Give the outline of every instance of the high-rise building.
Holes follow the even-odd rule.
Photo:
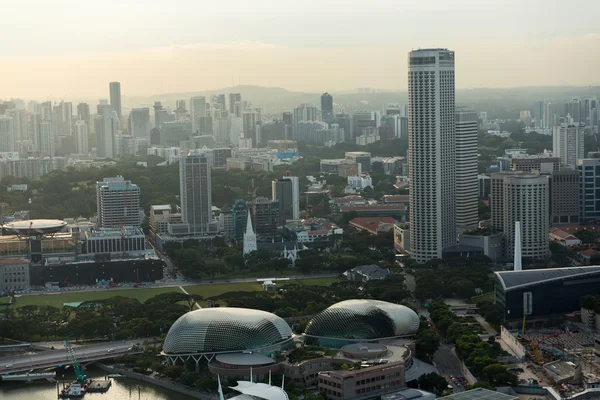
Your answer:
[[[192,122],[192,131],[194,135],[198,134],[200,129],[200,119],[206,116],[206,98],[203,96],[196,96],[191,98],[190,103],[190,114]]]
[[[271,240],[275,239],[278,235],[278,227],[280,223],[280,208],[279,201],[268,199],[264,197],[259,197],[251,203],[252,209],[252,218],[254,225],[254,231],[258,236],[264,240],[266,239]]]
[[[190,233],[203,233],[209,231],[209,226],[212,221],[212,202],[211,179],[211,167],[212,163],[210,154],[205,152],[195,151],[191,151],[181,157],[180,164],[180,195],[182,218],[183,223],[188,224]]]
[[[515,236],[515,222],[520,222],[522,238],[522,257],[532,259],[546,259],[549,255],[549,241],[548,237],[550,216],[549,211],[550,200],[549,195],[549,177],[544,175],[524,173],[510,173],[506,174],[492,174],[492,198],[502,198],[502,211],[496,210],[492,216],[501,214],[503,231],[505,240],[505,257],[510,260],[514,258]],[[494,185],[494,181],[502,180],[502,185]],[[492,203],[492,209],[499,206]]]
[[[442,259],[442,249],[456,244],[455,189],[455,77],[454,52],[446,49],[421,49],[410,52],[409,57],[408,97],[409,103],[409,148],[408,157],[410,184],[410,219],[411,257],[421,263],[434,258]]]
[[[558,157],[536,156],[526,156],[510,157],[509,162],[510,170],[516,171],[520,171],[528,173],[532,171],[535,171],[543,173],[550,173],[559,170],[560,166],[560,160]]]
[[[84,154],[88,153],[89,149],[88,140],[88,126],[86,122],[82,120],[78,120],[75,124],[75,132],[76,150],[77,154]]]
[[[462,231],[471,228],[477,227],[478,221],[478,159],[477,155],[478,143],[478,116],[475,111],[457,110],[455,116],[456,152],[456,220],[457,228]]]
[[[226,95],[224,94],[218,94],[217,97],[217,102],[220,106],[220,110],[223,111],[227,111],[226,102]]]
[[[81,120],[89,124],[91,121],[90,117],[91,117],[89,104],[85,103],[79,103],[77,106],[77,114],[76,116],[77,120]]]
[[[560,158],[560,162],[573,168],[575,168],[579,159],[583,159],[585,157],[584,152],[584,144],[585,128],[578,125],[571,125],[567,123],[563,123],[559,126],[555,126],[553,129],[553,155]]]
[[[27,113],[24,109],[15,108],[6,110],[5,115],[11,117],[13,121],[13,126],[15,141],[19,141],[30,140],[28,133],[28,128]]]
[[[318,117],[318,112],[317,108],[307,103],[304,103],[294,109],[293,119],[294,127],[294,135],[298,134],[297,133],[299,122],[313,121],[317,121]],[[289,136],[287,139],[291,139]]]
[[[104,178],[104,180],[96,183],[97,207],[98,218],[97,227],[104,228],[141,227],[140,206],[140,188],[129,180],[125,180],[122,176]]]
[[[176,100],[176,108],[174,112],[176,117],[176,120],[181,120],[187,118],[187,115],[186,100]]]
[[[132,108],[130,115],[130,132],[131,136],[147,138],[150,132],[150,121],[149,108]]]
[[[240,118],[241,118],[241,112],[243,111],[241,107],[242,100],[241,95],[240,93],[230,93],[229,96],[229,111],[230,115]],[[236,104],[240,104],[238,108],[236,108]],[[239,111],[239,116],[238,114]]]
[[[287,220],[295,220],[300,218],[299,197],[299,181],[298,177],[287,175],[277,179],[272,182],[272,200],[276,200],[279,201],[280,209],[280,219],[281,217],[280,225],[284,225]]]
[[[580,221],[580,212],[581,208],[580,199],[580,173],[577,169],[565,168],[561,168],[560,170],[552,172],[550,182],[550,211],[551,225],[578,225]]]
[[[328,93],[327,92],[321,95],[321,104],[322,120],[327,122],[332,120],[333,118],[333,100],[332,96]]]
[[[48,121],[43,121],[39,123],[39,128],[37,132],[37,149],[49,157],[54,157],[55,153],[54,138],[52,122]]]
[[[544,113],[545,107],[545,102],[543,101],[538,101],[536,104],[534,112],[535,123],[536,127],[539,127],[543,128]]]
[[[122,114],[121,105],[121,87],[119,82],[110,82],[109,86],[110,90],[110,104],[112,109],[116,112],[118,117],[120,118]]]
[[[112,105],[100,104],[98,107],[99,112],[95,120],[95,128],[97,144],[97,156],[100,157],[113,158],[115,155],[115,125],[116,111],[113,115]]]
[[[578,169],[580,173],[581,223],[587,223],[591,221],[600,220],[600,158],[586,158],[578,160]]]
[[[52,103],[49,101],[45,102],[43,102],[40,106],[41,116],[42,120],[47,122],[51,122],[53,118],[52,111]]]
[[[13,118],[6,115],[0,115],[0,152],[11,152],[15,151],[15,135],[14,131]]]

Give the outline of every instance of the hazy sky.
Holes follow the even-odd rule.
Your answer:
[[[448,47],[456,51],[457,87],[503,87],[549,85],[600,85],[600,1],[592,0],[385,0],[352,1],[348,0],[101,0],[15,0],[2,2],[0,30],[0,98],[12,96],[26,98],[108,96],[108,81],[121,81],[123,96],[215,89],[236,83],[283,87],[298,91],[337,91],[363,87],[406,89],[406,52],[419,47]]]

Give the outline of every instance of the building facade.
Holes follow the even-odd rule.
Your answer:
[[[292,176],[284,176],[277,179],[272,182],[272,200],[276,200],[279,201],[280,209],[280,214],[282,222],[281,225],[284,225],[286,220],[295,220],[300,218],[300,211],[299,202],[300,198],[299,185],[299,181],[298,177]]]
[[[551,225],[578,225],[580,221],[581,206],[580,201],[580,171],[573,169],[564,168],[553,172],[551,176],[551,188],[550,207]]]
[[[149,108],[135,108],[131,110],[130,117],[130,134],[135,137],[140,137],[145,138],[149,137],[150,131],[150,119]]]
[[[577,125],[571,125],[567,123],[564,123],[559,126],[555,126],[553,129],[553,155],[560,158],[560,162],[572,168],[575,168],[579,159],[585,158],[584,151],[584,127]]]
[[[478,116],[475,111],[457,110],[455,117],[456,143],[456,221],[457,229],[461,231],[470,228],[476,227],[478,223],[478,168],[477,159],[478,137]]]
[[[0,291],[17,290],[31,287],[30,280],[29,261],[22,259],[2,259],[0,262]]]
[[[587,222],[600,219],[600,159],[587,158],[585,159],[578,160],[578,168],[580,175],[581,211],[581,222]]]
[[[99,228],[141,227],[140,206],[140,196],[141,192],[138,186],[125,179],[121,176],[105,178],[100,182],[96,182],[97,208],[98,220],[97,224]]]
[[[195,135],[199,133],[200,129],[201,122],[201,118],[206,117],[206,98],[203,96],[196,96],[191,98],[190,103],[190,117],[192,121],[192,134]]]
[[[209,231],[209,225],[212,221],[212,210],[211,169],[212,161],[209,153],[194,151],[182,156],[180,163],[180,196],[182,216],[183,223],[188,224],[190,233],[201,233]]]
[[[442,249],[456,244],[455,191],[455,97],[454,52],[446,49],[420,49],[409,53],[408,99],[409,103],[409,154],[410,200],[411,256],[419,263],[435,258],[442,258]]]
[[[120,82],[110,82],[109,86],[110,92],[110,103],[112,110],[116,112],[118,117],[120,118],[122,114],[121,103],[121,89]]]
[[[321,107],[322,117],[323,121],[331,121],[333,117],[333,100],[332,96],[328,93],[326,91],[321,97]]]
[[[75,126],[75,138],[76,150],[77,154],[84,154],[88,153],[89,149],[88,138],[88,126],[86,122],[82,120],[77,120]]]

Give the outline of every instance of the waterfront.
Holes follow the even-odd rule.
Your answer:
[[[93,400],[109,399],[114,400],[189,400],[193,398],[142,382],[123,377],[112,379],[112,385],[107,393],[92,393],[84,395],[84,399]],[[3,400],[56,400],[57,396],[56,385],[51,383],[39,381],[31,384],[20,383],[0,384],[0,398]],[[91,372],[91,375],[96,377],[96,379],[104,379],[103,374]]]

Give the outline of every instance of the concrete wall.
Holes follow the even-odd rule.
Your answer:
[[[522,360],[525,356],[527,352],[523,345],[519,342],[515,336],[511,333],[503,326],[501,326],[501,338],[507,345],[516,355],[518,357]]]

